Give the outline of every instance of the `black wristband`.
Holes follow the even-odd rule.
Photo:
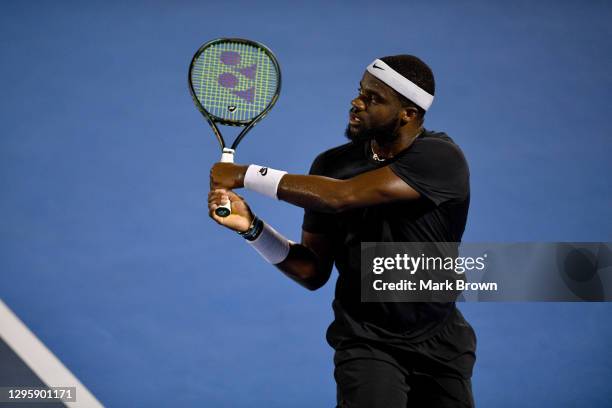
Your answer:
[[[263,221],[256,216],[254,218],[249,229],[243,232],[238,232],[238,234],[244,238],[249,241],[254,241],[261,234],[264,225]]]

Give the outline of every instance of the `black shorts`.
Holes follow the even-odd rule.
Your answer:
[[[337,383],[337,408],[460,408],[470,408],[474,406],[470,380],[453,376],[433,375],[419,372],[413,370],[409,371],[386,360],[378,360],[367,358],[359,358],[351,360],[344,361],[336,366],[334,375]]]
[[[403,345],[380,341],[363,340],[345,341],[337,348],[334,356],[335,370],[334,374],[337,384],[337,408],[470,408],[474,406],[471,384],[471,374],[475,359],[476,338],[471,327],[457,309],[454,314],[438,332],[425,340],[417,342],[407,342]]]

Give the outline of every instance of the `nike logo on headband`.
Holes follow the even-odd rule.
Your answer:
[[[373,66],[373,68],[380,69],[380,70],[384,70],[385,69],[381,67],[376,65],[376,63],[374,63]]]

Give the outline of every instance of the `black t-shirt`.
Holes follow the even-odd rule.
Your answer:
[[[388,165],[395,174],[420,193],[421,197],[417,200],[397,202],[347,211],[339,214],[329,214],[306,210],[303,225],[305,232],[328,234],[333,239],[335,262],[339,275],[336,285],[334,306],[335,320],[328,331],[328,341],[337,350],[342,342],[360,339],[379,341],[398,344],[421,341],[435,334],[449,317],[457,314],[455,303],[361,303],[360,298],[360,242],[460,242],[465,227],[470,199],[468,166],[462,151],[446,134],[424,131],[412,145],[388,161],[378,162],[373,159],[369,141],[351,142],[320,154],[313,163],[309,174],[345,179]]]

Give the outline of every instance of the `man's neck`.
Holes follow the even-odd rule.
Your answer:
[[[400,129],[398,136],[391,140],[380,138],[374,138],[371,143],[373,152],[379,157],[385,160],[389,159],[393,157],[410,146],[418,136],[422,133],[423,129],[421,126],[417,128],[409,129]]]

